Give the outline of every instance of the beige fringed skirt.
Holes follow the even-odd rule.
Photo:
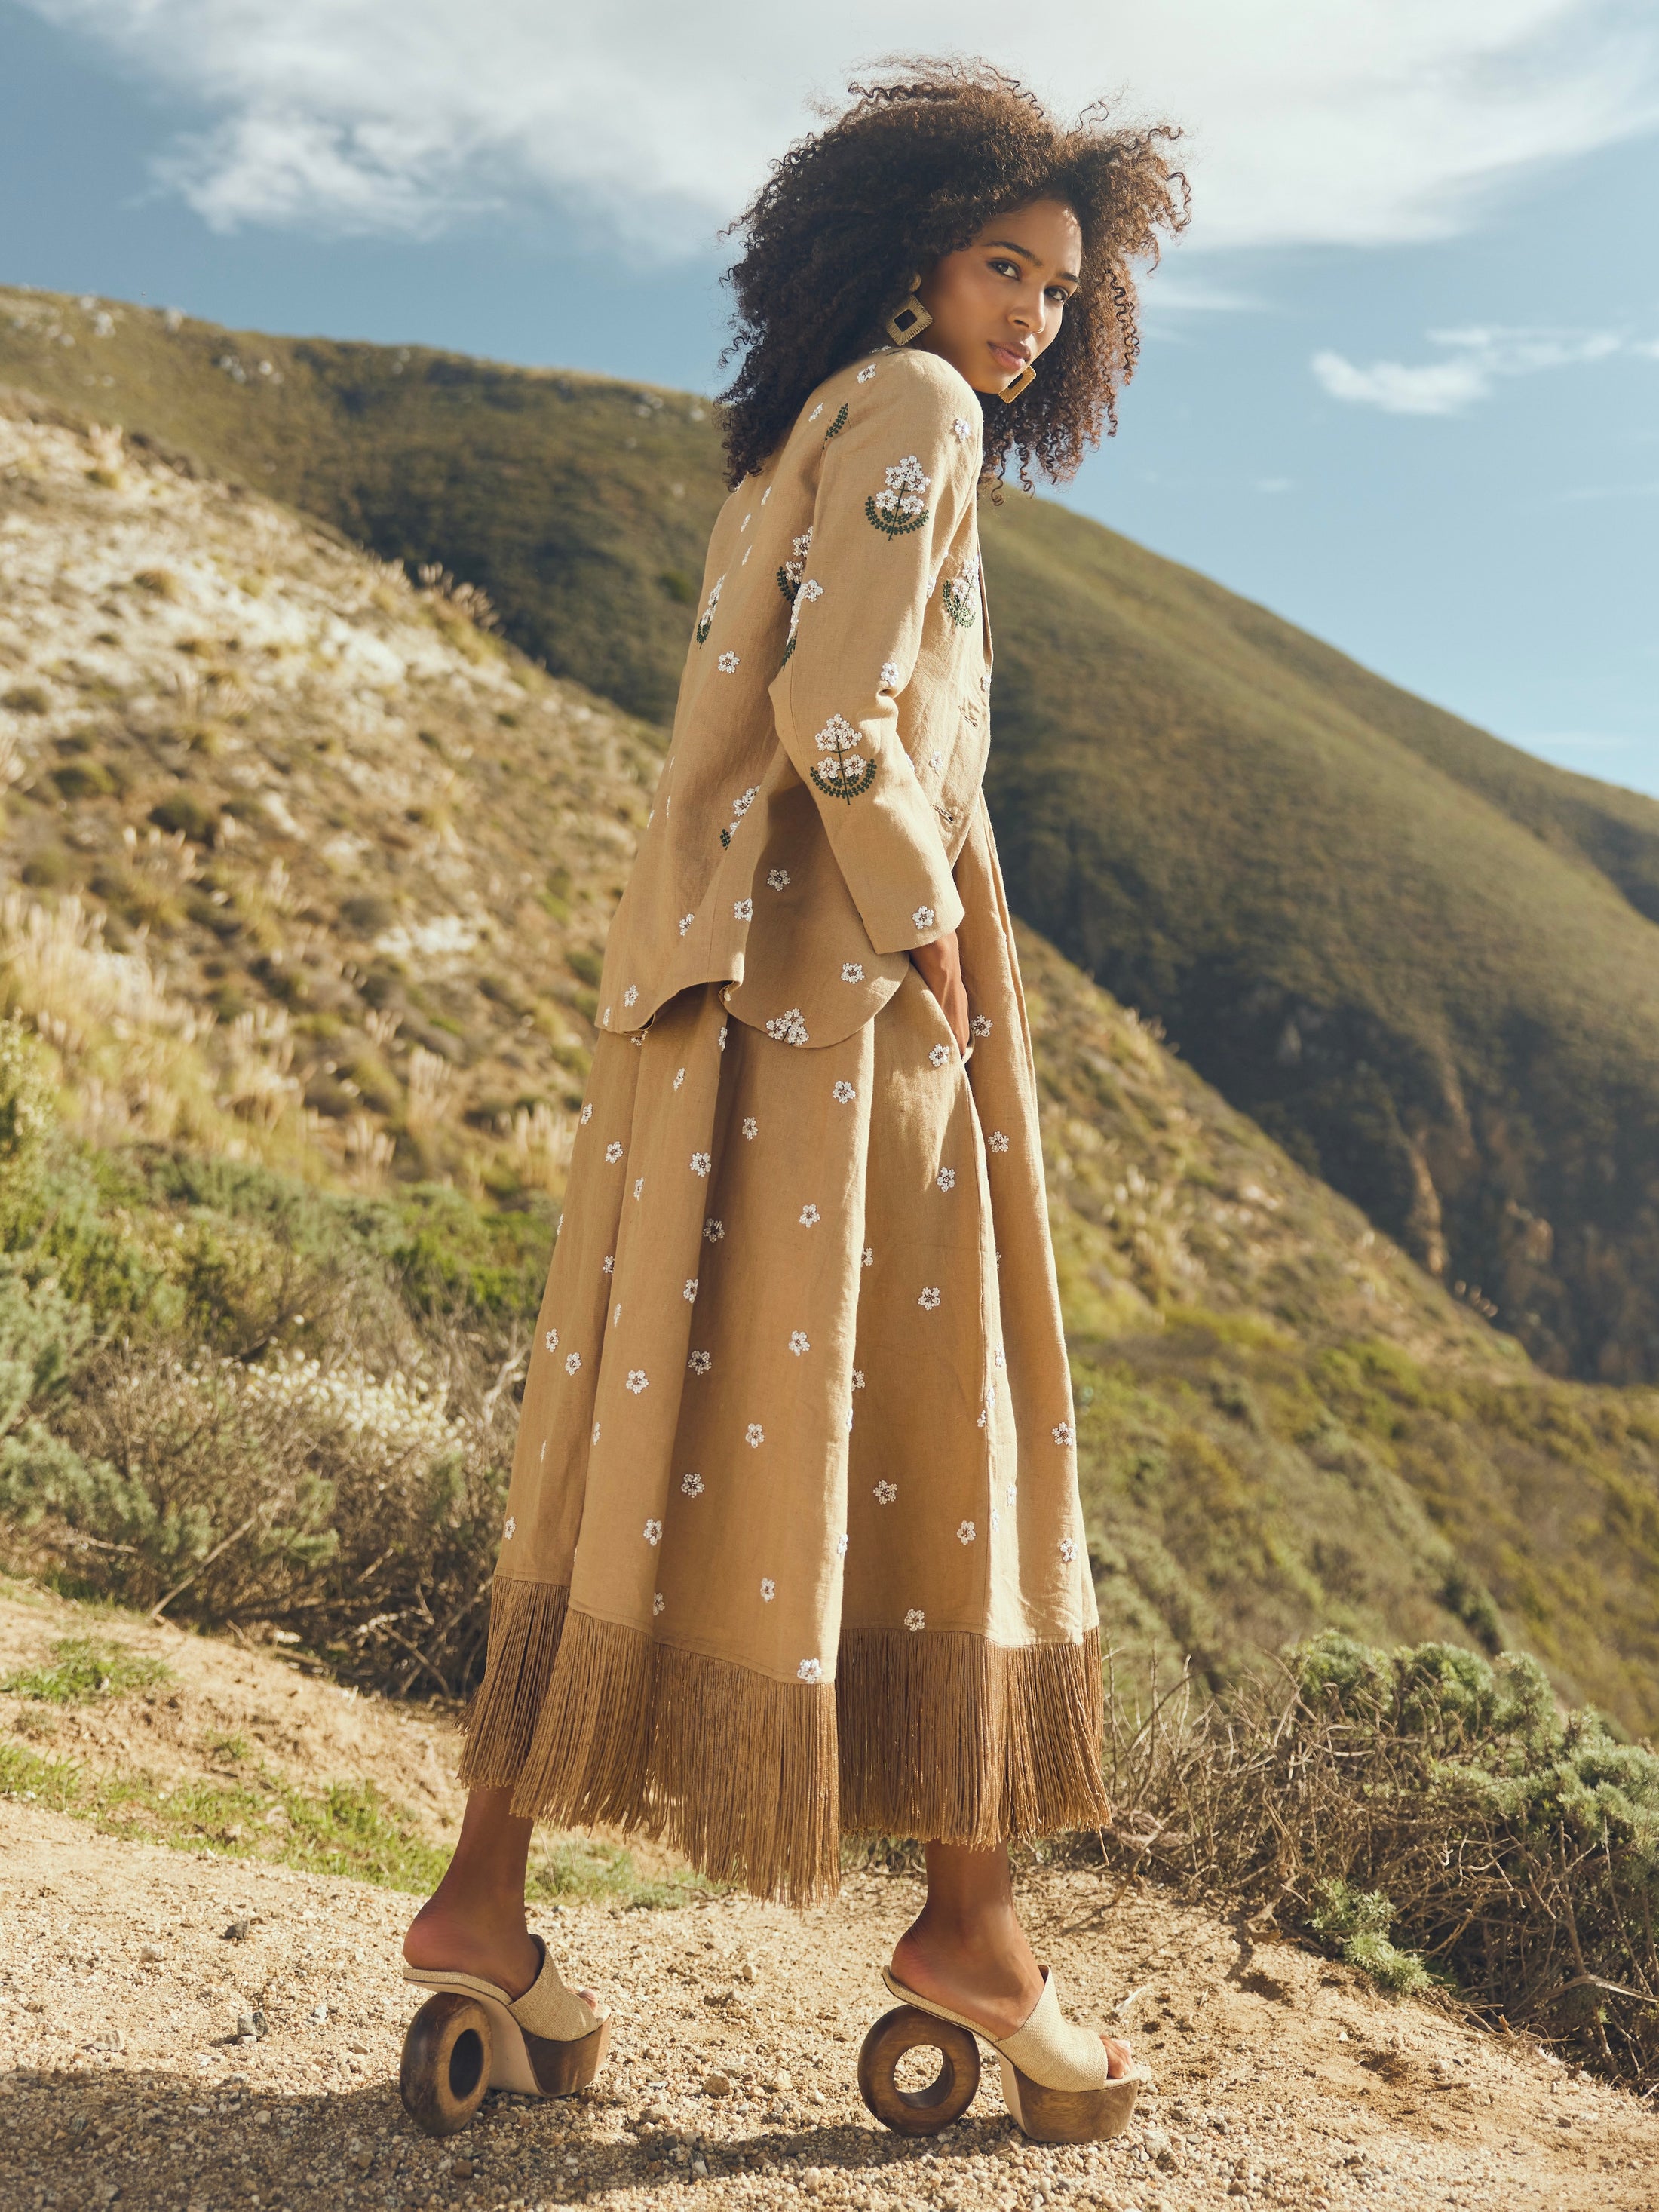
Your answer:
[[[640,1037],[599,1036],[531,1365],[492,1601],[487,1673],[466,1718],[465,1780],[514,1787],[514,1810],[564,1825],[614,1822],[669,1841],[709,1875],[803,1904],[835,1890],[842,1832],[918,1836],[977,1845],[1101,1821],[1099,1623],[1079,1519],[1071,1393],[1046,1213],[1029,1032],[1000,885],[987,885],[959,934],[976,1035],[966,1060],[918,969],[861,1030],[824,1048],[793,1047],[729,1017],[714,983],[680,992]]]

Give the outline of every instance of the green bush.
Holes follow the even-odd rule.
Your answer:
[[[45,1054],[37,1041],[15,1018],[0,1024],[0,1178],[14,1178],[28,1174],[37,1159],[53,1121],[52,1087]]]
[[[39,1051],[15,1028],[0,1028],[0,1540],[11,1565],[64,1590],[211,1626],[268,1625],[295,1633],[343,1674],[400,1692],[463,1693],[479,1674],[523,1360],[545,1272],[549,1224],[544,1214],[489,1215],[448,1188],[416,1189],[383,1199],[325,1194],[256,1166],[151,1154],[97,1156],[53,1129]]]
[[[1430,1973],[1486,2013],[1565,2041],[1606,2069],[1651,2081],[1659,2057],[1659,1753],[1619,1739],[1594,1711],[1560,1711],[1538,1662],[1514,1654],[1492,1661],[1460,1647],[1432,1643],[1387,1653],[1331,1633],[1291,1650],[1279,1680],[1257,1677],[1217,1702],[1187,1704],[1179,1693],[1150,1716],[1114,1699],[1109,1734],[1118,1844],[1195,1891],[1274,1913],[1287,1928],[1318,1936],[1389,1989],[1422,1989]]]
[[[1395,1915],[1393,1905],[1379,1892],[1357,1893],[1340,1876],[1318,1880],[1312,1887],[1316,1907],[1308,1917],[1311,1929],[1335,1942],[1345,1962],[1364,1970],[1379,1986],[1395,1995],[1419,1994],[1431,1987],[1431,1978],[1419,1955],[1398,1949],[1388,1938]]]

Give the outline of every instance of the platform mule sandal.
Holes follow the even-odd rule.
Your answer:
[[[866,2105],[880,2124],[903,2136],[931,2136],[950,2125],[967,2110],[978,2089],[981,2069],[976,2037],[989,2045],[998,2056],[1005,2100],[1013,2119],[1030,2139],[1048,2144],[1070,2144],[1112,2139],[1127,2128],[1142,2085],[1150,2078],[1143,2069],[1110,2078],[1107,2045],[1101,2034],[1066,2021],[1060,2009],[1055,1978],[1045,1966],[1042,1995],[1021,2027],[1000,2039],[977,2023],[911,1990],[884,1968],[882,1979],[900,2003],[873,2024],[860,2050],[858,2083]],[[896,2081],[897,2068],[908,2051],[924,2047],[937,2050],[943,2063],[932,2085],[908,2092]]]
[[[405,2035],[398,2081],[403,2104],[416,2124],[428,2136],[445,2136],[466,2127],[491,2087],[539,2097],[564,2097],[592,2081],[608,2050],[611,2023],[563,1984],[543,1937],[533,1936],[540,1957],[539,1972],[529,1989],[516,1999],[487,1979],[461,1972],[404,1966],[404,1980],[436,1992],[417,2011]]]

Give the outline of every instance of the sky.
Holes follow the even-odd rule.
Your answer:
[[[1103,97],[1125,122],[1177,122],[1194,222],[1143,287],[1147,340],[1120,427],[1059,496],[1325,638],[1390,678],[1560,764],[1659,796],[1659,11],[1651,0],[1033,0],[1023,9],[959,0],[945,18],[914,0],[849,0],[817,21],[760,0],[613,0],[598,10],[555,0],[0,0],[0,281],[170,305],[240,327],[444,345],[513,362],[580,367],[708,392],[719,388],[728,225],[780,150],[893,52],[980,53],[1019,75],[1064,115]]]

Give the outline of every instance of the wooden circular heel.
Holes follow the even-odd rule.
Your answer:
[[[427,2000],[415,2016],[406,2033],[400,2067],[399,2088],[404,2107],[418,2128],[429,2136],[442,2137],[465,2129],[477,2112],[489,2087],[492,2064],[492,2028],[487,2011],[474,1997],[444,1990]]]
[[[866,2035],[860,2052],[858,2075],[860,2094],[869,2111],[884,2127],[904,2136],[927,2136],[941,2132],[965,2112],[978,2090],[981,2069],[977,2042],[970,2033],[909,2005],[901,2005],[880,2017]],[[896,2078],[897,2066],[908,2051],[928,2047],[939,2051],[942,2063],[938,2075],[927,2087],[915,2093],[901,2089]]]

